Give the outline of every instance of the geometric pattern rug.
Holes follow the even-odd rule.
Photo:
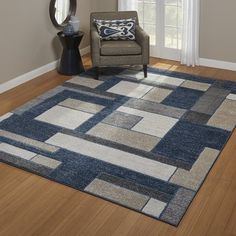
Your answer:
[[[93,71],[88,71],[81,75],[75,77],[52,90],[42,95],[0,118],[0,161],[4,162],[74,188],[102,198],[176,226],[178,225],[220,153],[223,149],[236,125],[236,82],[217,80],[155,68],[149,68],[148,78],[144,79],[142,71],[138,67],[124,68],[105,68],[99,81],[92,79]]]

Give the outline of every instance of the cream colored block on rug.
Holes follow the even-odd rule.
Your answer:
[[[159,138],[134,131],[117,127],[105,124],[100,123],[94,127],[86,133],[93,136],[101,138],[118,143],[123,144],[128,146],[146,151],[150,151],[157,145],[160,140]]]
[[[234,100],[236,101],[236,94],[229,94],[227,97],[227,99]]]
[[[24,159],[29,160],[36,156],[37,154],[26,150],[24,149],[13,146],[6,143],[0,143],[0,151],[7,153],[14,156],[19,157]]]
[[[226,99],[216,111],[212,117],[210,119],[207,124],[210,126],[215,126],[213,127],[221,128],[226,130],[231,131],[233,130],[236,124],[236,100],[234,100]]]
[[[185,80],[183,79],[167,76],[163,75],[159,75],[150,73],[148,73],[147,79],[146,77],[143,81],[155,83],[155,84],[168,85],[177,86],[177,87],[181,85]]]
[[[158,218],[161,214],[165,208],[167,204],[163,202],[156,199],[151,198],[143,209],[142,212],[143,212],[147,214]]]
[[[158,103],[161,103],[165,98],[171,94],[173,90],[166,89],[162,88],[153,88],[152,90],[148,92],[145,96],[142,97],[142,99]]]
[[[45,166],[52,169],[56,169],[61,163],[61,162],[51,158],[46,157],[41,155],[38,155],[31,160],[31,161],[38,164]]]
[[[48,152],[52,152],[53,153],[59,150],[59,148],[51,145],[49,145],[43,142],[36,140],[20,135],[7,131],[3,130],[0,130],[0,136],[3,137],[16,141],[21,143],[26,144],[30,146],[35,147],[35,148],[44,150]]]
[[[0,122],[1,122],[6,119],[7,119],[13,115],[13,113],[7,113],[1,116],[0,117]]]
[[[147,175],[163,180],[168,181],[175,171],[176,167],[156,161],[140,156],[123,151],[92,142],[76,137],[60,133],[58,133],[52,137],[45,142],[68,150],[74,152],[84,155],[106,162],[141,173]]]
[[[219,151],[214,149],[209,148],[205,148],[201,154],[200,155],[198,159],[195,163],[190,171],[187,171],[183,169],[179,168],[172,177],[171,176],[170,182],[184,187],[192,190],[197,191],[199,188],[202,182],[205,178],[210,169],[214,163],[219,154]]]
[[[113,93],[130,97],[136,98],[140,98],[142,97],[153,88],[152,86],[136,83],[126,81],[122,81],[120,82],[111,88],[106,91]]]
[[[107,182],[103,180],[98,179],[94,179],[85,189],[86,192],[92,193],[105,198],[116,202],[121,204],[132,208],[137,210],[141,210],[142,208],[146,203],[149,199],[149,197],[144,195],[116,185]]]
[[[91,88],[95,88],[103,83],[103,81],[101,81],[97,80],[84,77],[77,76],[73,78],[67,81],[67,82],[72,83],[74,84],[83,86]]]
[[[212,84],[203,83],[194,81],[186,80],[180,87],[188,88],[201,91],[207,91],[211,85]]]
[[[93,114],[91,114],[84,112],[75,110],[60,106],[55,106],[53,107],[42,114],[35,118],[36,120],[48,123],[54,125],[70,129],[75,129],[83,123],[93,116]]]
[[[169,131],[178,121],[177,119],[172,118],[160,115],[156,115],[152,118],[145,118],[145,117],[136,125],[132,128],[132,130],[155,136],[161,138],[163,138]]]
[[[166,134],[178,121],[178,119],[173,118],[161,115],[143,111],[127,107],[122,106],[117,109],[117,110],[122,112],[143,117],[143,119],[135,125],[132,129],[132,130],[151,135],[161,138],[163,138]]]
[[[69,98],[65,100],[58,105],[62,106],[77,110],[83,111],[87,113],[90,113],[95,114],[101,111],[104,107],[104,106],[92,103],[86,102],[80,100]]]

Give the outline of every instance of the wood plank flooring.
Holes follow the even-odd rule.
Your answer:
[[[91,236],[89,235],[107,236],[111,235],[120,236],[130,235],[139,236],[206,236],[236,236],[236,131],[232,136],[187,212],[179,226],[177,228],[153,219],[122,207],[40,177],[4,164],[0,162],[0,236],[31,236],[64,235],[69,236],[80,235]],[[63,83],[68,77],[58,75],[56,71],[52,71],[12,90],[0,95],[0,114],[3,114],[14,109],[35,97],[54,87]],[[183,66],[178,63],[173,61],[151,58],[151,65],[161,68],[206,76],[218,79],[232,80],[236,81],[236,72],[200,67],[191,68]],[[83,58],[86,69],[91,66],[90,58],[88,55]]]

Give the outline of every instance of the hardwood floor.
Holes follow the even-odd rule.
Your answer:
[[[4,164],[0,162],[0,235],[24,236],[31,235],[37,236],[58,235],[83,235],[88,236],[93,235],[110,236],[108,235],[122,236],[126,235],[145,236],[153,235],[170,236],[186,235],[191,236],[202,236],[206,235],[213,236],[236,236],[236,131],[235,131],[191,205],[179,226],[177,228],[114,204],[59,184],[29,173]],[[24,103],[67,80],[68,77],[58,75],[54,70],[12,90],[0,95],[0,115],[10,111]],[[183,66],[176,62],[151,58],[151,65],[166,69],[185,72],[220,79],[232,80],[236,81],[236,72],[214,69],[203,67],[190,68]],[[90,67],[90,61],[89,54],[83,58],[86,69]]]

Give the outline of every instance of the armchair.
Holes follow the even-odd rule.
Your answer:
[[[91,54],[93,67],[95,68],[96,74],[96,79],[99,79],[99,75],[100,67],[108,66],[131,65],[143,65],[144,77],[147,77],[147,66],[149,63],[149,37],[147,33],[139,26],[138,16],[136,11],[125,11],[123,12],[103,12],[91,13],[90,20],[90,24]],[[96,27],[94,19],[102,20],[127,19],[129,18],[136,18],[136,40],[134,41],[127,40],[109,41],[101,40]]]

